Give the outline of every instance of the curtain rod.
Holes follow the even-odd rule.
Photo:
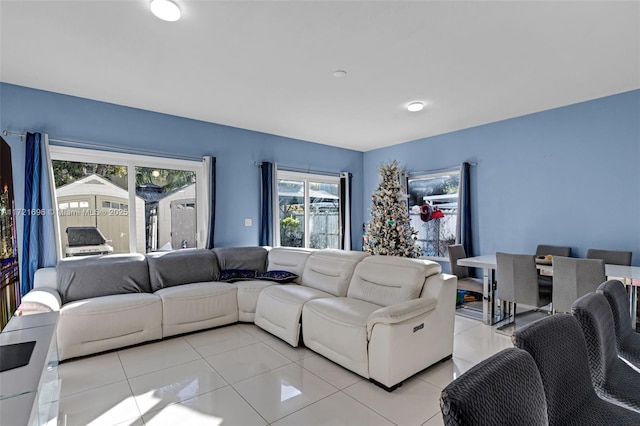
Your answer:
[[[427,170],[417,171],[409,171],[408,174],[410,175],[431,174],[442,173],[448,171],[452,171],[460,168],[460,167],[462,163],[460,165],[456,165],[444,168]],[[471,166],[477,166],[478,162],[466,162]]]
[[[312,173],[333,176],[340,176],[341,172],[334,172],[318,170],[292,167],[281,165],[276,163],[278,168],[278,170],[295,172],[308,173]],[[254,166],[260,167],[262,166],[262,162],[254,162]]]
[[[78,147],[101,148],[110,150],[110,152],[114,152],[129,153],[143,155],[149,155],[159,157],[195,161],[202,161],[202,157],[191,156],[179,154],[174,154],[158,151],[130,148],[126,148],[91,142],[79,141],[55,138],[49,138],[49,141],[64,144],[75,145]],[[21,141],[27,134],[4,130],[3,129],[2,136],[19,136]]]

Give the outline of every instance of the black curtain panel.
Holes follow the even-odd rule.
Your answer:
[[[269,162],[262,162],[260,167],[261,171],[261,208],[260,235],[259,244],[262,246],[269,246],[273,245],[273,191],[273,176],[274,164]]]
[[[472,236],[471,213],[471,206],[470,163],[465,162],[461,164],[459,189],[458,210],[458,229],[457,242],[463,246],[468,257],[474,256],[473,251]]]
[[[346,250],[352,250],[351,220],[351,209],[352,187],[352,175],[347,172],[342,172],[340,175],[340,204],[339,208],[341,244],[341,249]]]
[[[216,157],[207,156],[204,163],[209,162],[210,166],[208,171],[209,187],[209,215],[208,230],[206,244],[206,248],[211,249],[215,247],[214,239],[215,235],[216,203]]]

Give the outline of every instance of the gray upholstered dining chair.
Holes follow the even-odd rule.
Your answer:
[[[516,348],[507,348],[478,363],[444,388],[441,394],[440,405],[444,423],[448,426],[548,426],[546,398],[541,378],[535,361],[526,351]],[[486,389],[489,383],[491,390]]]
[[[462,259],[467,257],[464,247],[461,245],[450,245],[448,248],[448,252],[452,274],[457,276],[457,289],[464,290],[483,294],[483,280],[469,276],[469,269],[470,268],[458,265],[458,260]]]
[[[544,245],[538,245],[536,249],[536,256],[544,256],[549,255],[556,256],[571,257],[571,247],[566,246]]]
[[[549,255],[554,256],[571,257],[571,247],[567,246],[546,245],[542,244],[537,246],[535,254],[537,256],[544,256]],[[539,288],[541,293],[547,297],[551,298],[552,294],[553,277],[548,275],[539,274],[538,277]]]
[[[553,310],[557,312],[570,312],[573,302],[585,294],[596,291],[597,287],[606,280],[605,269],[605,262],[600,259],[582,259],[557,256],[553,258],[553,287],[552,292]]]
[[[541,307],[550,303],[551,299],[540,294],[538,283],[538,278],[535,260],[535,256],[524,254],[515,254],[496,252],[497,274],[496,280],[497,284],[497,298],[501,300],[513,303],[513,317],[515,323],[516,307],[517,304],[522,304],[534,307]]]
[[[603,283],[598,287],[597,292],[603,294],[606,298],[612,311],[614,323],[616,342],[619,357],[623,359],[635,367],[640,371],[640,333],[636,333],[633,329],[630,314],[629,301],[625,287],[619,280],[610,280]]]
[[[547,317],[532,323],[515,332],[512,339],[516,347],[526,350],[533,358],[538,368],[546,396],[549,425],[568,426],[636,425],[640,424],[640,414],[599,398],[595,391],[592,383],[585,339],[577,319],[567,314],[559,314]]]
[[[620,251],[608,250],[592,249],[588,249],[587,254],[587,259],[600,259],[604,260],[605,264],[610,264],[627,266],[631,266],[632,255],[632,251]]]
[[[600,293],[590,293],[581,297],[572,304],[572,313],[580,325],[586,342],[590,373],[594,389],[600,398],[640,413],[640,372],[618,357],[614,327],[614,320],[610,306],[605,296]]]

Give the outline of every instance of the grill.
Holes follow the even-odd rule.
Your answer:
[[[67,257],[74,256],[79,256],[113,253],[113,247],[106,243],[109,242],[100,231],[97,227],[68,227],[66,231],[68,239],[68,244],[65,250],[65,254]]]

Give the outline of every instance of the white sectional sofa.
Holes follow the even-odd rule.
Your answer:
[[[60,361],[175,335],[243,321],[252,322],[293,346],[303,341],[307,347],[391,391],[405,379],[452,354],[455,310],[456,278],[442,273],[437,263],[424,260],[371,256],[361,252],[333,250],[310,250],[287,248],[242,247],[190,250],[144,255],[114,255],[65,259],[55,268],[37,270],[34,289],[24,296],[21,310],[60,310],[57,334]],[[294,282],[282,284],[266,279],[248,279],[232,282],[218,281],[231,273],[248,271],[265,274],[287,271],[298,275]]]

